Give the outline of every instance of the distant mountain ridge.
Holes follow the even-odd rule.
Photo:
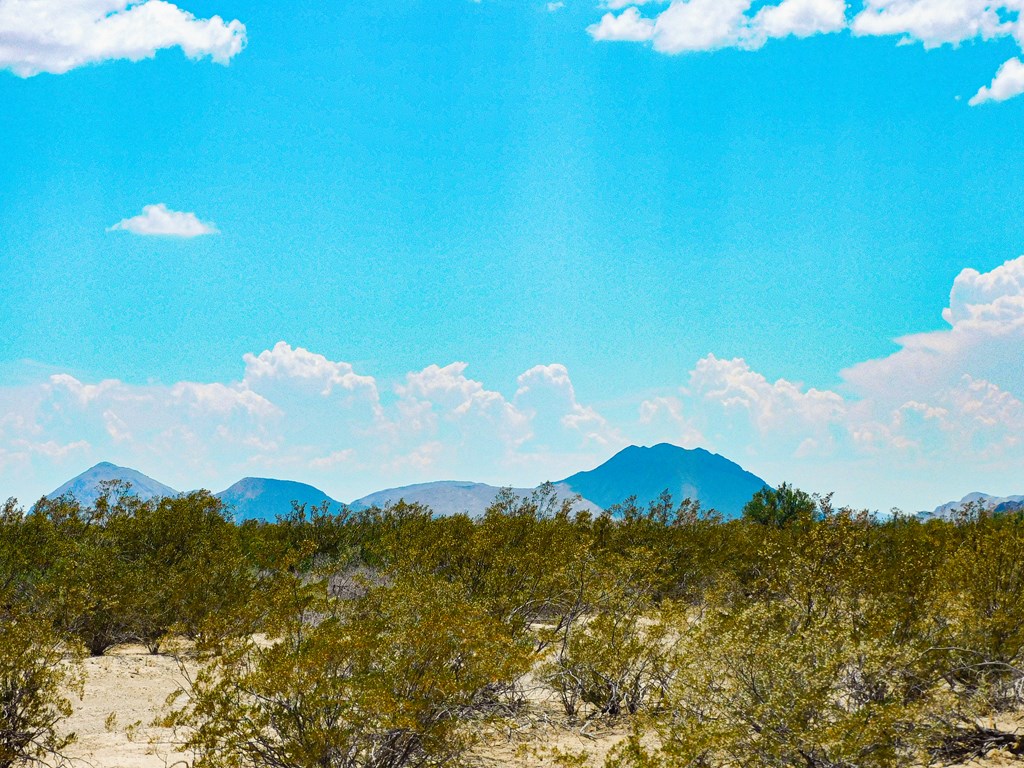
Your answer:
[[[677,503],[686,498],[698,500],[705,509],[713,508],[729,519],[741,516],[743,508],[753,495],[768,485],[765,481],[724,457],[701,449],[685,449],[666,442],[651,447],[629,446],[595,469],[575,474],[559,482],[585,498],[606,509],[635,494],[638,504],[644,506],[657,499],[663,491],[668,490]]]
[[[101,483],[111,481],[123,481],[131,484],[130,493],[142,500],[148,500],[153,498],[179,495],[178,491],[153,479],[135,469],[118,466],[109,462],[101,462],[66,482],[46,496],[50,499],[70,494],[84,506],[93,505],[99,496]]]
[[[239,522],[252,519],[274,521],[278,515],[286,515],[292,508],[293,502],[306,505],[307,508],[327,503],[330,511],[337,511],[344,505],[320,490],[308,484],[292,481],[265,478],[247,477],[214,495],[225,503]]]
[[[938,518],[947,519],[970,504],[992,510],[997,513],[1024,510],[1024,495],[1000,497],[980,492],[973,492],[966,495],[959,501],[951,501],[937,507],[933,511],[919,513],[922,518]]]
[[[728,517],[739,516],[745,503],[767,483],[726,458],[701,449],[688,450],[667,443],[651,447],[630,446],[594,469],[577,473],[553,485],[558,499],[572,499],[579,495],[578,508],[597,513],[635,495],[639,504],[645,506],[667,489],[677,503],[690,497]],[[345,505],[316,487],[300,482],[267,478],[246,477],[215,495],[225,503],[239,521],[254,519],[271,521],[291,510],[293,501],[313,507],[326,502],[334,512]],[[382,490],[357,499],[347,506],[357,510],[403,501],[427,505],[438,515],[467,514],[480,517],[502,489],[497,486],[467,481],[438,481]],[[144,500],[162,496],[177,496],[179,492],[133,469],[101,462],[47,495],[51,497],[70,493],[85,505],[92,504],[97,499],[99,483],[105,480],[123,480],[131,483],[131,493]],[[532,494],[535,488],[512,488],[519,497]]]
[[[382,490],[353,501],[350,506],[356,510],[393,503],[403,500],[408,503],[418,503],[429,507],[440,515],[466,513],[472,516],[481,516],[494,501],[502,489],[492,485],[463,481],[439,481]],[[555,485],[554,489],[559,500],[573,499],[576,494],[564,485]],[[587,499],[581,499],[577,507],[597,514],[601,511],[599,507]],[[511,488],[517,496],[529,496],[536,488]]]

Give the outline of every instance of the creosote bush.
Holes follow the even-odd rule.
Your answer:
[[[0,596],[0,768],[32,765],[41,762],[50,765],[64,764],[63,750],[76,740],[74,735],[66,733],[62,726],[64,720],[71,714],[72,706],[68,697],[81,692],[81,676],[71,664],[77,654],[74,648],[59,637],[47,621],[31,615],[15,604],[11,605],[9,593],[6,601]]]
[[[319,605],[314,620],[309,617],[313,601],[284,599],[285,614],[277,618],[279,634],[269,646],[245,640],[219,657],[194,682],[186,705],[168,717],[167,724],[191,729],[186,747],[197,753],[196,766],[327,768],[434,766],[457,765],[474,738],[466,723],[488,715],[493,698],[511,686],[528,668],[529,650],[513,640],[504,628],[448,584],[430,578],[414,577],[371,588],[358,600]]]
[[[637,734],[608,759],[611,766],[875,768],[960,761],[995,747],[1024,752],[1020,737],[995,725],[1024,702],[1024,519],[970,508],[955,520],[924,520],[900,515],[879,519],[785,485],[756,494],[741,520],[727,520],[687,499],[677,505],[668,494],[643,507],[633,499],[598,515],[579,510],[546,487],[525,498],[504,491],[481,518],[435,516],[425,506],[405,503],[359,511],[297,505],[273,522],[235,524],[221,503],[206,493],[142,502],[114,483],[89,507],[68,498],[42,500],[28,512],[9,501],[0,514],[0,662],[6,676],[5,745],[0,768],[60,752],[73,648],[99,655],[120,642],[137,642],[161,653],[171,638],[185,637],[202,670],[168,717],[204,766],[255,768],[440,766],[471,762],[476,734],[491,721],[522,717],[532,707],[521,681],[545,687],[566,726],[584,728],[597,719],[629,722]]]

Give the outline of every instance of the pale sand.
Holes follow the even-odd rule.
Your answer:
[[[84,696],[81,700],[72,699],[75,711],[68,724],[68,729],[77,735],[77,741],[67,751],[78,763],[97,768],[166,768],[173,765],[186,766],[188,756],[175,751],[174,733],[170,730],[154,727],[153,722],[165,711],[168,697],[181,688],[185,681],[178,664],[173,657],[148,654],[142,646],[126,646],[115,650],[102,657],[88,658],[82,662],[86,673]]]
[[[141,646],[127,646],[115,650],[103,657],[85,659],[82,663],[87,674],[83,699],[72,699],[76,710],[67,727],[78,735],[78,740],[67,752],[82,768],[187,768],[190,756],[176,751],[177,741],[174,732],[152,725],[167,710],[166,699],[184,686],[185,678],[177,661],[170,656],[150,655]],[[529,696],[531,714],[514,729],[486,733],[486,742],[476,753],[480,764],[494,768],[540,768],[554,765],[549,750],[553,748],[570,753],[587,752],[591,757],[587,764],[599,767],[610,749],[626,735],[627,727],[591,725],[581,733],[560,723],[555,703],[535,687]],[[1024,761],[1005,755],[992,754],[983,760],[974,761],[959,768],[998,768],[1024,765]]]

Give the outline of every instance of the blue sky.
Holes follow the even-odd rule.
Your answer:
[[[818,0],[647,3],[409,2],[374,7],[253,1],[0,0],[0,428],[0,494],[32,499],[100,459],[129,464],[173,485],[223,487],[246,474],[307,480],[344,499],[395,484],[453,477],[527,485],[597,464],[626,443],[664,440],[717,450],[773,482],[788,480],[872,508],[923,508],[975,490],[1024,494],[1024,298],[1024,141],[1024,80],[1016,0],[873,0],[867,5]]]

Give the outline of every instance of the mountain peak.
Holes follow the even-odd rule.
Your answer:
[[[325,502],[335,510],[341,507],[340,503],[318,488],[301,482],[271,478],[245,477],[215,496],[222,501],[233,511],[236,520],[258,519],[273,522],[277,516],[286,514],[291,510],[293,502],[309,507],[318,506]]]
[[[107,461],[102,461],[62,485],[47,495],[48,499],[70,494],[85,507],[93,504],[99,497],[101,491],[100,484],[104,482],[115,481],[130,483],[129,494],[144,500],[159,497],[178,495],[178,491],[132,468],[119,466]]]
[[[635,495],[639,505],[646,505],[655,500],[667,489],[677,503],[686,498],[697,500],[706,508],[713,508],[727,517],[739,517],[746,502],[768,483],[729,460],[702,448],[688,449],[668,443],[660,443],[650,447],[632,445],[620,451],[599,467],[570,476],[560,482],[605,509]]]

